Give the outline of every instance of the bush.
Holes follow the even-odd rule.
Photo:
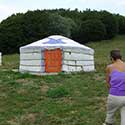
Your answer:
[[[117,21],[115,16],[112,14],[106,11],[101,11],[100,14],[100,18],[103,23],[105,26],[106,30],[106,34],[105,39],[110,39],[114,37],[118,32],[118,21]]]
[[[125,34],[125,17],[118,15],[116,17],[118,21],[119,27],[119,34]]]
[[[0,25],[0,50],[3,54],[14,53],[19,51],[19,47],[30,43],[44,38],[50,35],[56,34],[61,35],[72,38],[73,39],[80,42],[83,41],[83,45],[86,42],[106,39],[110,39],[116,35],[117,33],[121,34],[125,34],[125,17],[117,15],[114,15],[106,11],[99,11],[101,12],[96,11],[92,11],[89,9],[85,11],[72,10],[72,12],[69,8],[68,10],[62,9],[57,9],[53,10],[41,10],[29,11],[23,14],[23,13],[14,14],[1,22]]]
[[[106,34],[106,32],[105,25],[99,20],[85,20],[87,21],[83,21],[81,25],[80,34],[80,40],[81,38],[83,42],[93,41],[105,39],[104,38]]]
[[[18,14],[10,16],[10,17],[3,21],[2,22],[0,25],[0,49],[4,54],[11,53],[17,53],[19,49],[19,47],[30,43],[44,38],[50,35],[56,35],[56,34],[65,36],[69,37],[71,36],[72,28],[75,24],[73,20],[69,18],[63,17],[60,15],[56,13],[51,13],[46,11],[42,11],[36,10],[38,11],[28,11],[27,13],[23,14]]]
[[[59,87],[57,88],[49,89],[47,92],[47,96],[53,98],[55,98],[64,97],[70,93],[63,87]]]
[[[48,24],[47,28],[48,36],[51,35],[55,34],[60,35],[67,36],[65,37],[70,37],[71,35],[72,25],[73,27],[74,23],[72,19],[60,16],[60,15],[56,13],[54,14],[50,14],[48,20]]]

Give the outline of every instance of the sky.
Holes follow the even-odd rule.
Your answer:
[[[13,14],[20,13],[24,13],[28,11],[29,10],[35,10],[40,9],[38,10],[47,9],[54,9],[59,8],[70,9],[72,10],[76,8],[79,10],[84,10],[88,9],[101,11],[99,10],[106,10],[112,13],[118,14],[125,16],[125,0],[0,0],[0,22]]]

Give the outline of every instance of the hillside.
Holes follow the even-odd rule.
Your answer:
[[[93,42],[86,45],[95,49],[95,58],[96,72],[84,73],[79,73],[67,74],[60,73],[59,75],[51,76],[35,76],[27,74],[22,74],[12,71],[12,69],[17,69],[19,65],[19,54],[9,55],[5,55],[3,58],[3,66],[0,67],[0,109],[0,125],[101,125],[105,118],[106,104],[106,99],[108,92],[107,87],[106,89],[105,82],[104,69],[107,64],[110,63],[109,57],[109,53],[111,49],[117,48],[121,49],[124,59],[125,57],[125,36],[119,36],[109,41]],[[119,113],[117,113],[116,121],[117,125],[119,124]]]
[[[95,51],[95,61],[96,69],[99,70],[104,70],[105,66],[110,63],[110,59],[109,54],[112,49],[116,49],[116,48],[120,49],[123,57],[124,62],[125,60],[125,36],[121,35],[123,36],[118,36],[114,38],[111,40],[104,40],[100,42],[99,40],[99,42],[95,42],[87,44],[87,46],[88,46],[92,47]]]

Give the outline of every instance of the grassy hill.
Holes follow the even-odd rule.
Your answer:
[[[105,85],[105,77],[104,70],[106,65],[110,63],[109,54],[110,50],[117,48],[121,49],[124,58],[125,56],[125,36],[119,36],[109,41],[97,42],[86,44],[94,49],[95,49],[95,58],[96,72],[84,73],[76,73],[65,75],[67,74],[60,73],[59,75],[51,76],[35,76],[27,74],[20,74],[11,70],[18,68],[19,64],[19,55],[17,54],[11,55],[7,55],[3,56],[3,66],[0,67],[0,125],[101,125],[105,118],[106,108],[106,98],[108,94],[108,91]],[[116,114],[116,125],[120,124],[119,123],[119,113]]]

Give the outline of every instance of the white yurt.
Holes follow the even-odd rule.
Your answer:
[[[2,53],[0,51],[0,65],[2,65]]]
[[[50,73],[67,72],[86,71],[93,71],[95,70],[94,63],[94,50],[88,47],[78,43],[70,39],[63,36],[58,35],[54,35],[32,43],[25,46],[20,47],[20,66],[19,68],[20,72],[28,72],[33,74],[37,74]]]

